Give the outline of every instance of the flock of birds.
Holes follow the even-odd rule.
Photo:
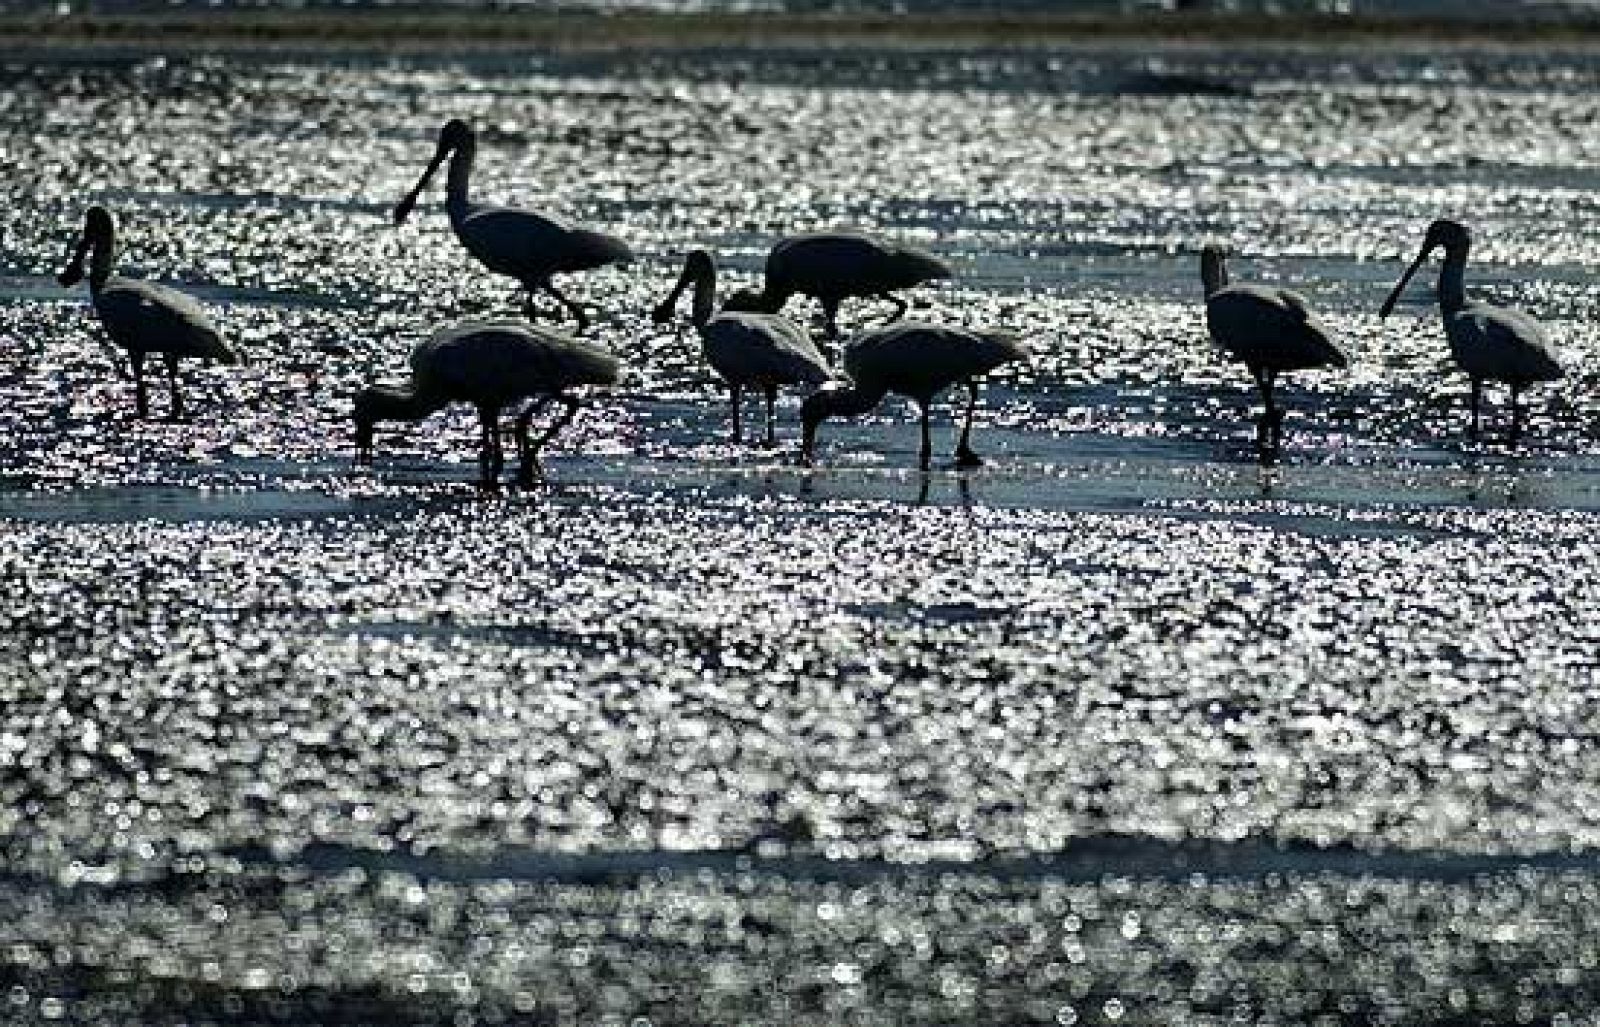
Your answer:
[[[779,387],[801,385],[815,388],[802,403],[802,462],[813,462],[818,427],[829,417],[861,415],[893,393],[910,398],[920,409],[920,467],[931,467],[930,403],[945,389],[965,385],[968,401],[954,461],[963,468],[982,463],[970,444],[978,379],[1004,364],[1028,359],[1026,350],[1012,334],[901,320],[907,306],[896,291],[953,275],[949,264],[922,250],[856,231],[799,235],[779,242],[767,257],[762,291],[739,290],[717,307],[715,259],[703,249],[688,254],[676,285],[652,314],[657,323],[670,320],[684,291],[691,291],[690,319],[701,338],[705,359],[729,387],[734,442],[742,442],[741,409],[746,390],[759,392],[765,401],[765,443],[776,445],[774,406]],[[468,321],[443,328],[412,351],[407,384],[368,386],[355,397],[352,412],[359,458],[370,460],[378,422],[419,420],[455,402],[474,405],[481,423],[480,464],[484,484],[497,482],[505,466],[500,421],[506,407],[526,401],[514,424],[519,480],[529,483],[540,470],[539,453],[579,409],[574,388],[615,384],[622,366],[607,350],[534,322],[536,295],[547,295],[577,322],[576,335],[589,325],[584,308],[553,285],[552,277],[627,262],[634,256],[624,240],[544,213],[473,203],[469,191],[476,137],[465,121],[451,120],[442,129],[434,155],[418,183],[394,208],[395,223],[403,222],[447,159],[446,210],[460,244],[486,268],[516,280],[527,293],[523,321]],[[129,354],[139,417],[149,416],[144,359],[160,353],[167,368],[173,416],[183,415],[177,361],[188,356],[235,364],[241,359],[197,302],[170,287],[112,276],[115,224],[105,208],[93,207],[59,281],[68,286],[87,276],[95,310],[112,342]],[[1280,442],[1283,412],[1274,400],[1274,383],[1281,372],[1348,366],[1348,355],[1299,294],[1285,289],[1229,282],[1225,250],[1207,245],[1200,256],[1208,328],[1215,343],[1250,371],[1264,400],[1256,440],[1265,452]],[[1463,282],[1471,235],[1455,221],[1437,220],[1429,228],[1422,248],[1381,309],[1387,317],[1412,276],[1437,248],[1444,251],[1437,296],[1452,357],[1471,380],[1471,432],[1476,436],[1484,382],[1509,384],[1515,434],[1520,390],[1564,375],[1558,357],[1538,322],[1519,311],[1466,300]],[[822,304],[827,339],[837,341],[839,304],[850,297],[880,298],[895,306],[888,324],[858,333],[843,349],[841,380],[805,329],[780,311],[796,295],[812,296]],[[533,418],[554,402],[564,409],[536,439],[529,439]]]

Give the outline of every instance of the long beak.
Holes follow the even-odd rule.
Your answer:
[[[84,271],[84,265],[90,246],[90,238],[86,235],[82,235],[74,245],[69,262],[57,277],[59,284],[65,287],[73,286],[83,279]]]
[[[1380,309],[1380,318],[1386,318],[1392,311],[1409,282],[1418,269],[1431,253],[1433,247],[1425,245],[1423,249],[1402,276]]]
[[[690,265],[686,264],[676,283],[666,298],[657,306],[653,310],[651,315],[653,322],[658,324],[663,323],[671,319],[680,296],[693,280]]]
[[[393,220],[396,225],[404,223],[416,204],[420,195],[429,183],[450,152],[446,147],[439,147],[415,187],[401,198],[393,210]]]

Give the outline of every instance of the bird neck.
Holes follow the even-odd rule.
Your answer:
[[[1469,243],[1463,241],[1448,247],[1438,281],[1438,300],[1442,312],[1448,314],[1461,310],[1466,304],[1464,281],[1464,274],[1469,252]]]
[[[1229,280],[1225,257],[1219,252],[1209,248],[1202,253],[1201,272],[1206,298],[1210,297],[1228,286]]]
[[[697,275],[693,283],[693,291],[691,309],[691,320],[697,329],[703,330],[713,317],[715,310],[715,270],[709,269]]]
[[[447,211],[453,221],[458,222],[466,216],[470,209],[470,179],[475,157],[475,139],[469,137],[453,149],[447,173],[446,198]]]

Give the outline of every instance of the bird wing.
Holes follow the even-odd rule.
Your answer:
[[[725,311],[709,322],[702,331],[703,348],[708,361],[719,375],[731,383],[764,385],[769,384],[820,383],[832,377],[831,369],[803,328],[781,315]]]
[[[1206,299],[1207,324],[1213,340],[1224,350],[1245,363],[1275,371],[1286,371],[1317,367],[1345,367],[1350,362],[1348,356],[1326,327],[1309,309],[1303,297],[1289,290],[1251,285],[1234,285],[1219,290]]]
[[[1446,330],[1455,360],[1461,368],[1476,377],[1517,383],[1556,380],[1565,375],[1557,351],[1539,322],[1523,311],[1474,302],[1446,318]]]
[[[224,363],[238,363],[238,354],[223,339],[204,308],[191,297],[177,290],[160,284],[112,277],[94,296],[95,307],[108,333],[117,345],[129,350],[211,358]]]
[[[458,235],[469,252],[491,270],[527,281],[539,281],[557,273],[590,269],[633,259],[632,251],[625,242],[613,236],[581,227],[563,218],[513,208],[477,208],[457,224]]]
[[[1004,332],[979,331],[914,322],[901,321],[860,334],[845,350],[844,366],[847,373],[861,388],[881,387],[923,399],[953,384],[981,376],[1004,364],[1028,358],[1026,350],[1014,336]]]
[[[465,322],[442,330],[413,350],[411,363],[419,388],[466,401],[499,401],[552,392],[576,385],[614,383],[620,375],[620,363],[609,352],[552,329],[510,321],[506,322]]]
[[[903,246],[860,232],[846,231],[800,235],[783,240],[772,249],[766,263],[767,289],[816,295],[853,296],[870,295],[912,285],[931,277],[947,277],[951,270],[941,260],[913,247]]]

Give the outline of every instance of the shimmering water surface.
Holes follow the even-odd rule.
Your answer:
[[[1600,584],[1600,210],[1600,59],[1580,54],[1136,51],[683,54],[451,62],[61,59],[0,67],[0,839],[0,1016],[31,1021],[306,1020],[896,1022],[1512,1021],[1584,1016],[1600,1002]],[[911,294],[919,317],[1019,330],[1037,356],[985,388],[977,442],[992,462],[977,473],[914,475],[915,423],[901,404],[825,430],[818,471],[793,466],[797,397],[784,397],[781,451],[727,446],[723,399],[691,335],[647,320],[688,245],[713,246],[735,284],[747,284],[774,236],[838,223],[878,227],[949,255],[959,279]],[[625,385],[584,409],[535,489],[479,494],[466,412],[383,433],[377,467],[353,469],[346,416],[353,388],[403,371],[408,347],[451,318],[513,312],[517,297],[456,247],[436,193],[404,229],[386,221],[450,115],[480,126],[476,194],[556,210],[624,235],[642,259],[567,283],[603,311],[592,334],[629,364]],[[1568,381],[1533,391],[1525,442],[1510,445],[1499,391],[1485,444],[1463,442],[1465,381],[1451,369],[1424,281],[1387,323],[1375,311],[1431,218],[1446,213],[1477,231],[1470,288],[1543,318],[1569,363]],[[90,201],[119,214],[123,272],[182,285],[205,302],[250,364],[191,370],[191,421],[133,420],[131,386],[79,293],[52,282]],[[1236,274],[1303,290],[1358,356],[1352,371],[1292,381],[1283,461],[1255,464],[1247,380],[1204,340],[1195,247],[1207,238],[1234,244]],[[847,326],[882,313],[847,305]]]

